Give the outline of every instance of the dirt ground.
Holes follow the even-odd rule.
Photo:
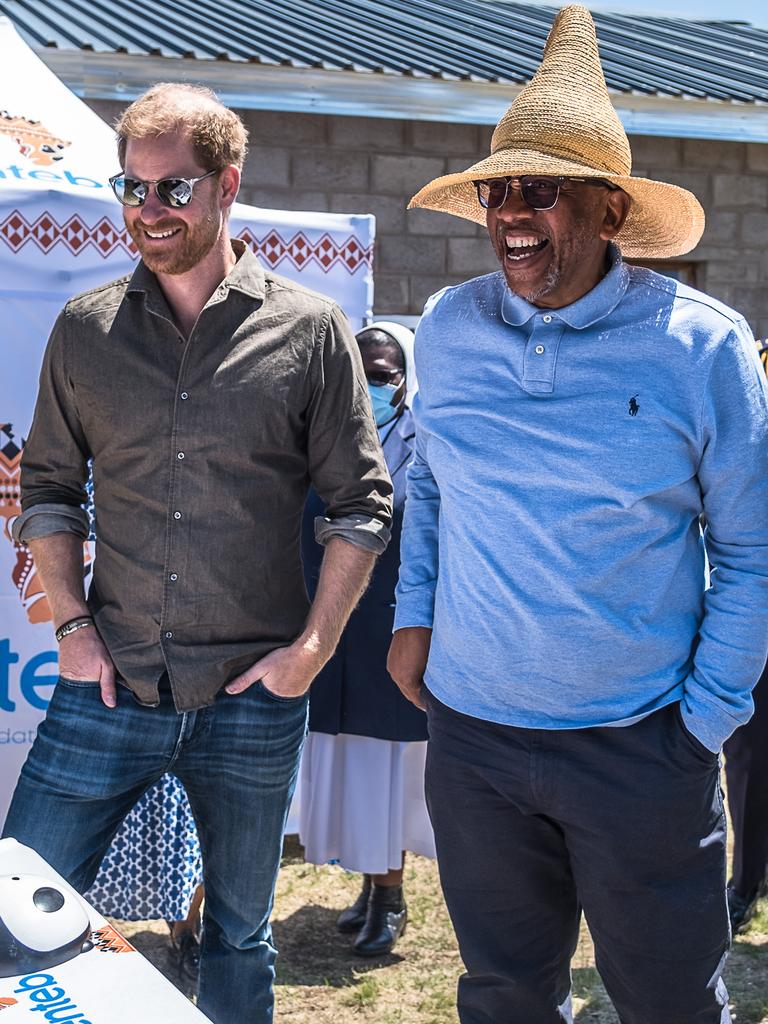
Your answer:
[[[462,969],[455,941],[439,887],[435,865],[425,858],[411,856],[406,865],[405,886],[410,918],[408,928],[393,954],[378,961],[365,961],[350,953],[350,940],[335,930],[335,916],[357,895],[359,878],[333,866],[316,867],[303,862],[297,841],[288,836],[279,883],[273,924],[276,942],[280,951],[276,992],[276,1021],[296,1024],[457,1024],[454,1002],[456,980]],[[735,1024],[768,1024],[768,899],[746,933],[737,937],[726,972]],[[575,1020],[580,1024],[619,1024],[595,969],[591,942],[585,926],[573,965]],[[164,922],[116,923],[119,929],[177,985],[178,981],[168,957],[167,930]]]

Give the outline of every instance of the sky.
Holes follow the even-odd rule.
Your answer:
[[[768,4],[763,0],[580,0],[593,10],[609,10],[623,13],[652,14],[664,16],[678,16],[698,20],[741,20],[749,22],[758,27],[768,29]],[[561,6],[556,0],[546,0],[548,6]]]

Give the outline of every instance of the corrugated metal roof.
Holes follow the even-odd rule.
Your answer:
[[[556,8],[493,0],[190,0],[0,0],[0,8],[32,46],[275,65],[463,81],[518,84],[528,81],[536,69]],[[598,12],[594,14],[608,86],[619,93],[758,103],[768,102],[768,32],[737,22],[710,22]]]

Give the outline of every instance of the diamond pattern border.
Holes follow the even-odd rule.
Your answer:
[[[365,248],[355,236],[351,236],[340,242],[327,233],[313,243],[302,231],[286,241],[275,229],[270,230],[264,238],[259,239],[248,227],[240,231],[239,237],[246,242],[260,259],[272,268],[276,268],[284,259],[291,263],[299,270],[314,262],[325,273],[338,266],[353,275],[360,267],[371,268],[373,257],[372,246]]]
[[[118,227],[108,217],[103,217],[90,227],[77,213],[61,224],[47,211],[31,222],[18,210],[13,210],[0,223],[0,240],[15,252],[32,243],[46,254],[61,244],[76,256],[92,247],[105,259],[119,249],[133,257],[137,256],[137,251],[125,227]],[[270,268],[276,268],[285,260],[300,270],[313,262],[325,273],[338,266],[352,275],[362,267],[371,268],[373,257],[372,246],[366,247],[353,235],[340,242],[327,233],[313,243],[302,231],[287,240],[273,228],[261,239],[247,227],[238,235]]]
[[[61,244],[76,256],[91,246],[105,259],[119,249],[133,257],[137,254],[133,243],[124,227],[117,227],[108,217],[102,217],[94,225],[89,225],[76,213],[61,224],[46,211],[30,222],[20,211],[14,209],[0,224],[0,240],[16,253],[29,243],[35,244],[42,252],[47,254]]]

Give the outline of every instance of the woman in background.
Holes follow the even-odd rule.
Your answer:
[[[434,858],[434,840],[425,804],[423,779],[427,737],[426,716],[402,696],[385,669],[394,618],[394,591],[397,580],[406,470],[412,454],[415,431],[409,405],[416,388],[412,332],[397,323],[378,322],[358,333],[357,337],[382,446],[394,487],[394,509],[391,541],[376,565],[370,586],[349,621],[336,653],[311,686],[309,732],[302,759],[299,833],[307,861],[320,864],[335,860],[348,870],[364,873],[361,891],[355,902],[340,915],[337,924],[340,931],[356,934],[353,951],[360,956],[377,956],[390,952],[406,927],[407,911],[403,895],[403,866],[406,849]],[[314,518],[324,513],[320,498],[312,491],[305,510],[302,545],[306,581],[311,597],[317,585],[323,549],[314,541]]]
[[[166,774],[142,796],[121,825],[100,868],[94,884],[86,895],[95,908],[105,916],[134,921],[164,918],[169,927],[172,958],[180,977],[195,984],[199,965],[202,889],[202,861],[193,815],[183,787],[174,776]]]

